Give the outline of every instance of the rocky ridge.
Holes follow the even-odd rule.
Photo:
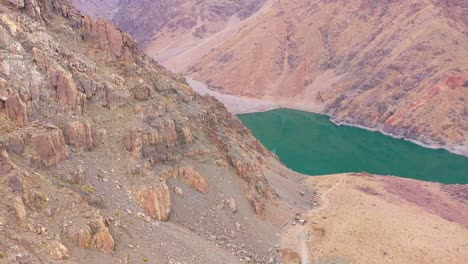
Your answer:
[[[287,193],[280,185],[269,183],[276,177],[287,179],[269,170],[269,164],[277,161],[225,107],[213,98],[196,94],[182,78],[169,72],[142,53],[132,38],[107,20],[91,18],[80,14],[67,1],[5,0],[0,3],[0,192],[4,198],[0,204],[0,259],[17,263],[40,263],[66,259],[71,262],[109,263],[142,261],[156,263],[235,263],[242,261],[264,263],[281,262],[275,247],[275,235],[288,215],[297,205],[310,206],[312,191],[305,197],[292,192],[296,205],[290,205],[278,197],[278,192]],[[298,189],[297,179],[286,181]]]

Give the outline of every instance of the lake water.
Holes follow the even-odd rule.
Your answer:
[[[273,111],[239,115],[239,117],[252,132],[265,146],[278,155],[282,162],[295,171],[311,175],[319,175],[349,172],[366,172],[375,174],[399,176],[421,180],[445,183],[468,183],[468,157],[453,154],[445,150],[439,149],[429,149],[401,139],[396,139],[379,133],[344,125],[339,126],[330,121],[326,116],[301,111],[286,109],[278,109]]]

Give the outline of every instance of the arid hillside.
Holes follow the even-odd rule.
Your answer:
[[[466,231],[467,185],[449,185],[359,174],[307,178],[286,168],[251,135],[238,118],[212,97],[196,94],[183,78],[168,71],[142,52],[134,39],[106,19],[92,19],[80,13],[66,0],[1,0],[0,5],[0,196],[0,263],[162,263],[214,263],[296,263],[325,258],[325,263],[366,263],[368,259],[399,262],[409,256],[413,263],[457,263],[466,259]],[[376,240],[383,251],[357,255],[352,254],[363,238],[370,248]],[[103,9],[115,2],[99,1]],[[413,254],[405,248],[422,250]]]
[[[0,2],[0,195],[0,263],[50,263],[66,259],[66,263],[235,263],[254,261],[258,263],[279,263],[281,259],[276,248],[280,238],[276,235],[294,211],[311,207],[314,193],[299,184],[301,177],[281,175],[268,169],[269,163],[279,163],[222,104],[212,98],[199,96],[180,78],[160,66],[138,49],[135,40],[105,19],[94,20],[77,12],[67,1],[11,1]]]
[[[427,145],[441,147],[468,154],[468,71],[467,2],[458,0],[444,1],[383,1],[363,0],[341,1],[298,0],[284,1],[252,1],[247,12],[237,13],[227,6],[232,1],[216,1],[215,8],[203,8],[213,2],[201,3],[193,1],[187,8],[170,15],[176,22],[167,24],[165,16],[157,16],[154,12],[171,13],[172,8],[154,0],[151,5],[140,0],[120,5],[118,15],[112,19],[139,39],[149,55],[176,72],[186,72],[196,79],[204,82],[212,89],[231,94],[272,101],[284,106],[328,114],[338,121],[377,130],[399,137],[404,137]],[[204,27],[210,28],[206,34],[199,34]],[[209,13],[194,12],[199,8]],[[166,26],[154,26],[160,22]]]

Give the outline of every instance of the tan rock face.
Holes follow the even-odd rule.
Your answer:
[[[152,125],[154,127],[140,128],[131,128],[125,138],[126,149],[131,152],[133,157],[137,158],[141,157],[152,158],[154,162],[163,161],[168,161],[170,158],[169,153],[165,154],[163,152],[173,149],[178,144],[177,132],[175,126],[175,122],[172,120],[163,119]]]
[[[82,114],[81,113],[86,102],[86,96],[78,91],[75,83],[72,78],[60,70],[52,69],[49,72],[49,76],[51,84],[53,88],[56,92],[58,102],[67,110]]]
[[[57,164],[62,161],[67,159],[69,155],[69,151],[65,143],[63,132],[59,128],[52,126],[51,128],[35,132],[30,135],[31,143],[36,152],[37,156],[35,157],[38,164],[36,165],[52,166]]]
[[[94,148],[99,145],[102,141],[105,134],[105,130],[97,130],[93,129],[89,121],[85,120],[80,121],[72,121],[65,123],[63,131],[66,144],[79,148],[89,150]]]
[[[84,27],[87,31],[87,37],[89,37],[95,45],[97,45],[103,50],[107,51],[106,57],[114,60],[118,58],[124,61],[129,61],[133,60],[131,53],[132,51],[136,51],[136,44],[127,34],[123,32],[119,29],[114,26],[110,21],[102,19],[96,20],[92,20],[85,16],[82,21]]]
[[[12,170],[12,165],[9,156],[7,152],[4,148],[0,146],[0,175],[4,175],[8,173]]]
[[[24,223],[27,219],[27,215],[25,206],[23,200],[20,195],[16,195],[13,199],[13,205],[19,222]]]
[[[163,173],[161,174],[162,178],[166,180],[170,178],[176,179],[198,191],[205,194],[209,192],[209,187],[207,182],[205,178],[192,166],[183,166]]]
[[[86,225],[80,228],[73,227],[68,230],[68,235],[69,239],[73,242],[79,247],[86,249],[93,248],[101,252],[108,253],[113,253],[114,249],[115,242],[110,232],[108,227],[106,226],[102,217],[95,220],[90,222]]]
[[[147,215],[148,215],[157,220],[161,221],[165,221],[169,220],[170,215],[171,211],[171,199],[169,189],[165,181],[162,181],[153,187],[139,191],[138,196],[141,204]]]
[[[23,126],[28,124],[28,119],[27,110],[26,106],[21,99],[18,93],[16,93],[12,92],[3,103],[0,102],[0,104],[4,105],[4,106],[7,116],[17,124]],[[2,109],[0,107],[0,114]],[[3,101],[2,100],[0,97],[0,101]]]
[[[66,247],[61,243],[58,241],[53,241],[48,247],[49,253],[53,258],[57,260],[61,260],[66,259],[70,257],[70,253],[67,247]]]

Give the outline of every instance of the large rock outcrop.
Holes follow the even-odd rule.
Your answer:
[[[160,181],[160,182],[151,187],[142,189],[143,190],[137,190],[137,196],[139,199],[141,204],[147,215],[157,220],[162,221],[168,221],[170,216],[171,210],[171,198],[170,194],[169,189],[165,181]]]
[[[37,165],[50,166],[56,165],[62,161],[66,160],[69,156],[69,152],[68,148],[65,143],[65,139],[62,130],[55,126],[50,124],[38,129],[33,132],[29,135],[32,147],[34,148],[35,154],[33,158],[33,163]]]
[[[80,120],[78,121],[70,121],[65,123],[63,130],[65,141],[68,145],[82,149],[90,150],[94,148],[100,144],[105,136],[106,132],[105,130],[97,130],[92,127],[90,122],[86,120]]]
[[[205,194],[209,192],[209,187],[207,182],[205,178],[192,166],[183,166],[161,173],[161,177],[166,180],[172,178],[176,179],[185,184],[191,187],[195,190]]]
[[[86,249],[93,248],[99,251],[106,253],[110,253],[114,252],[114,248],[115,244],[114,240],[107,227],[102,217],[98,217],[98,218],[92,221],[81,227],[73,227],[68,230],[68,235],[69,239],[79,247]]]

